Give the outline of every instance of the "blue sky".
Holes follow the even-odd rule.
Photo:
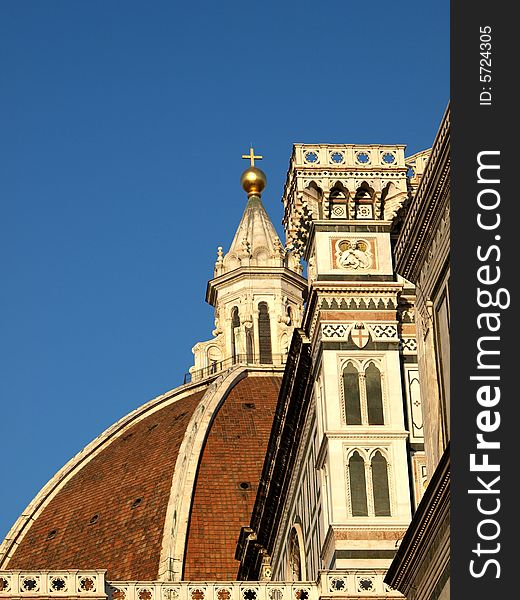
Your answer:
[[[4,0],[0,5],[0,198],[1,206],[0,385],[3,473],[0,489],[0,539],[48,479],[77,452],[117,419],[155,396],[179,385],[192,363],[192,345],[211,336],[213,311],[204,301],[206,282],[212,275],[217,245],[229,246],[246,201],[238,180],[246,164],[241,158],[252,141],[269,179],[263,201],[281,235],[281,194],[293,143],[404,143],[410,155],[431,145],[449,97],[449,2],[375,1],[193,2],[114,0],[48,0],[44,2]]]

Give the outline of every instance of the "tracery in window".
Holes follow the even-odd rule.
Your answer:
[[[384,425],[384,402],[381,370],[372,360],[365,369],[354,361],[349,361],[343,369],[342,377],[343,407],[344,418],[347,425]]]
[[[348,480],[350,503],[350,513],[353,517],[382,516],[391,516],[390,480],[388,463],[382,451],[377,450],[370,456],[361,449],[355,449],[348,458]]]

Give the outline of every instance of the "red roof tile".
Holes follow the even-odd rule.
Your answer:
[[[16,550],[8,565],[8,569],[107,569],[107,580],[154,580],[157,576],[166,511],[177,454],[189,421],[203,394],[203,390],[168,405],[131,426],[121,435],[113,440],[77,472],[57,493],[34,522]]]
[[[250,375],[233,387],[215,417],[201,457],[192,504],[183,575],[183,580],[236,580],[239,564],[234,557],[241,526],[249,525],[270,433],[282,376],[258,376]]]
[[[106,440],[97,454],[75,467],[69,480],[63,484],[32,522],[7,565],[7,569],[107,569],[107,580],[157,580],[166,514],[177,456],[190,420],[206,388],[149,413],[145,410],[141,419],[127,426],[122,433]],[[200,459],[192,503],[184,567],[184,580],[234,580],[240,564],[233,559],[241,526],[249,524],[271,428],[282,376],[262,376],[251,374],[241,380],[229,391],[211,424]]]

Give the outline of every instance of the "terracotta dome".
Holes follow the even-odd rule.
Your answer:
[[[106,569],[108,580],[236,580],[239,564],[234,557],[241,526],[249,524],[272,424],[281,378],[281,369],[236,367],[215,378],[196,384],[184,385],[152,400],[114,424],[70,461],[40,492],[15,524],[0,549],[0,569]]]

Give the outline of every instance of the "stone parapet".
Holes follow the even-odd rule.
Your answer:
[[[39,570],[35,571],[27,570],[10,570],[8,571],[0,571],[0,598],[55,598],[107,599],[105,576],[106,570]]]

